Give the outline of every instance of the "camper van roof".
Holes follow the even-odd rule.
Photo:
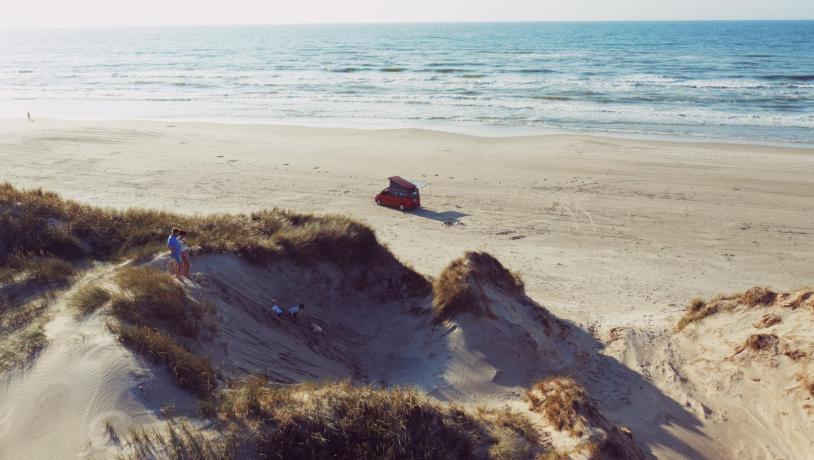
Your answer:
[[[394,176],[387,178],[391,181],[391,186],[396,186],[403,189],[409,190],[417,188],[417,186],[411,182],[399,176]]]

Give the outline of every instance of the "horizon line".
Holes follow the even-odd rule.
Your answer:
[[[463,20],[425,21],[356,21],[346,22],[342,21],[310,22],[293,22],[219,23],[177,24],[127,24],[105,25],[55,25],[33,26],[0,26],[0,31],[51,30],[76,29],[144,28],[181,27],[210,27],[285,26],[338,25],[429,25],[452,24],[541,24],[564,23],[669,23],[708,22],[803,22],[814,21],[814,18],[707,18],[703,19],[572,19],[534,20]]]

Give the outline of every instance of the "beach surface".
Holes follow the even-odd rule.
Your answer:
[[[40,187],[89,204],[121,208],[146,207],[184,213],[249,212],[276,206],[306,212],[345,214],[369,224],[401,260],[428,274],[438,274],[446,263],[468,250],[486,250],[523,276],[529,295],[560,315],[581,323],[654,325],[676,320],[692,297],[742,291],[754,285],[768,285],[780,290],[793,290],[811,281],[814,246],[814,149],[728,144],[634,140],[573,135],[513,137],[482,137],[414,129],[370,130],[315,128],[257,124],[230,124],[157,121],[91,121],[38,119],[0,122],[0,179],[21,188]],[[411,213],[374,205],[373,198],[394,174],[432,184],[421,191],[423,208]]]

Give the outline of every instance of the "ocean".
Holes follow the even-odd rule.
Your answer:
[[[359,126],[452,128],[485,133],[573,132],[789,144],[814,144],[814,21],[755,21],[743,22],[490,23],[168,27],[0,31],[0,117],[23,117],[27,111],[35,117],[80,118],[134,118]]]

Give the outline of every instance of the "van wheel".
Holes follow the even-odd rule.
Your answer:
[[[405,209],[404,205],[399,205],[399,209],[402,211],[406,210]]]
[[[375,199],[376,204],[380,206],[382,205],[382,204],[381,200],[377,199],[376,201]]]

